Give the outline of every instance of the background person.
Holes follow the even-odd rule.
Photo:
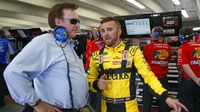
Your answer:
[[[200,110],[200,62],[200,43],[193,40],[193,33],[192,27],[187,26],[180,29],[179,34],[180,32],[180,37],[183,43],[179,48],[178,51],[178,67],[179,65],[181,72],[182,70],[182,75],[183,77],[180,84],[178,94],[179,101],[185,105],[188,108],[189,112],[199,112]]]
[[[9,94],[8,93],[8,89],[5,82],[3,75],[3,73],[8,64],[13,56],[14,56],[15,52],[10,42],[6,39],[5,32],[2,30],[0,30],[0,107],[4,105],[5,105],[4,100],[5,95]]]
[[[172,51],[171,46],[164,42],[164,29],[161,27],[155,27],[152,29],[151,40],[152,41],[151,43],[146,45],[143,52],[145,58],[150,67],[150,68],[155,75],[163,86],[164,88],[168,88],[168,81],[167,77],[168,69],[168,64],[171,59],[172,53]],[[143,87],[143,111],[146,112],[150,112],[154,94],[152,92],[148,84],[145,84]],[[165,101],[164,101],[159,98],[158,99],[158,108],[159,112],[169,112],[169,109]]]

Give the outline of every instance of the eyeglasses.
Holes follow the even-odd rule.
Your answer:
[[[70,18],[72,19],[67,18],[63,18],[64,20],[66,20],[64,19],[69,20],[70,24],[76,25],[78,22],[80,25],[80,20],[76,18]]]

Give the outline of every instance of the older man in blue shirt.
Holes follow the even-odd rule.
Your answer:
[[[76,37],[76,33],[80,26],[80,22],[76,10],[78,7],[77,5],[68,3],[55,4],[51,9],[49,13],[48,20],[50,27],[55,30],[53,32],[44,34],[34,38],[14,59],[7,68],[4,73],[4,76],[10,92],[15,101],[21,104],[25,104],[27,103],[32,107],[38,112],[77,112],[87,103],[88,87],[87,77],[83,65],[82,60],[78,57],[73,48],[74,46],[72,38]],[[34,87],[33,89],[32,84]]]

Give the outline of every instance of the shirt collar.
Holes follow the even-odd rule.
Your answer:
[[[112,50],[120,48],[121,46],[125,46],[125,44],[121,41],[117,46],[113,48],[114,47],[110,47],[106,45],[105,44],[105,48]]]
[[[192,40],[185,40],[184,44],[185,43],[195,42]]]

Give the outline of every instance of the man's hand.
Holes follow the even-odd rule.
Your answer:
[[[58,108],[51,105],[43,101],[42,101],[35,107],[33,108],[37,111],[35,112],[62,112],[62,111],[58,109]]]
[[[105,74],[101,76],[97,83],[97,85],[100,90],[104,90],[106,87],[106,75]]]
[[[183,104],[179,102],[174,99],[168,97],[166,100],[166,104],[167,103],[169,107],[173,108],[173,112],[181,112],[181,108],[182,108],[186,111],[188,112],[188,110]]]

